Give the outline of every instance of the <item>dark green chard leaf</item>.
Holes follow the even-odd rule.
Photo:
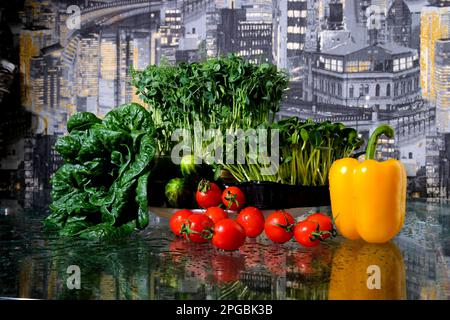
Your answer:
[[[102,124],[103,124],[105,128],[112,130],[121,130],[126,132],[130,132],[138,130],[145,130],[147,134],[152,135],[154,130],[153,120],[152,120],[151,116],[145,108],[136,103],[130,103],[132,104],[127,104],[115,109],[111,110],[105,117]]]
[[[74,114],[74,115],[70,117],[67,123],[67,129],[70,134],[71,132],[76,130],[80,131],[84,131],[88,129],[94,125],[95,124],[101,123],[101,119],[97,118],[93,113],[87,112],[79,112]]]
[[[59,138],[56,143],[55,146],[55,150],[61,155],[64,160],[64,161],[68,162],[73,163],[78,155],[79,151],[81,147],[80,139],[78,136],[74,135],[67,135],[69,136],[64,136]]]
[[[138,210],[137,224],[137,228],[142,229],[146,227],[149,223],[148,210],[148,197],[147,193],[148,187],[148,181],[150,173],[149,172],[139,177],[136,192],[136,201],[139,207]]]
[[[50,206],[52,213],[45,219],[44,224],[47,229],[57,230],[60,237],[77,236],[89,239],[106,239],[130,234],[137,227],[142,229],[148,224],[147,203],[147,194],[148,180],[156,150],[153,135],[155,131],[151,117],[147,110],[138,104],[128,104],[119,107],[108,113],[103,121],[88,113],[79,113],[70,118],[68,125],[69,135],[59,138],[55,148],[63,157],[65,164],[56,171],[52,179],[52,202]]]

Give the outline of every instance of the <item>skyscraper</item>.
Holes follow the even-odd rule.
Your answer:
[[[160,58],[164,58],[170,63],[176,63],[176,51],[178,48],[180,39],[183,34],[182,25],[182,17],[181,10],[175,6],[171,7],[161,11],[161,18],[162,24],[159,28],[160,40]]]
[[[287,3],[287,57],[299,56],[305,48],[305,43],[309,40],[306,35],[307,31],[307,16],[308,10],[312,8],[311,6],[313,1],[297,0],[288,0]],[[310,7],[307,6],[309,1]],[[313,13],[314,9],[310,12]]]
[[[318,23],[318,11],[319,9],[317,0],[276,0],[274,4],[273,33],[274,31],[274,53],[275,63],[281,68],[292,69],[294,65],[298,65],[300,57],[307,47],[311,50],[316,49],[318,32],[319,28]]]
[[[117,78],[118,74],[117,70],[118,64],[118,59],[117,36],[116,32],[107,33],[106,31],[101,34],[100,49],[100,59],[99,92],[99,115],[103,116],[116,104],[117,92]]]
[[[272,23],[273,1],[271,0],[241,0],[241,7],[246,9],[246,21],[261,22]]]
[[[436,105],[437,129],[442,133],[450,133],[450,39],[441,39],[436,41],[435,56],[435,67],[434,80],[436,96]]]
[[[434,73],[435,74],[436,41],[440,39],[444,39],[449,37],[450,25],[450,2],[439,1],[431,5],[423,7],[421,14],[420,59],[421,79],[422,96],[430,101],[435,102],[436,98],[436,89]]]
[[[76,64],[76,76],[75,78],[77,82],[76,90],[77,94],[77,111],[87,111],[96,114],[98,113],[98,92],[99,84],[98,86],[99,78],[98,74],[99,62],[99,33],[92,33],[82,37],[79,43],[77,55],[79,63]]]
[[[23,105],[31,108],[32,100],[30,87],[31,87],[30,69],[31,63],[31,58],[39,55],[41,49],[47,46],[51,45],[52,31],[45,28],[37,27],[34,27],[22,30],[20,36],[20,65],[21,87],[21,100]]]
[[[341,1],[339,0],[334,0],[328,4],[328,10],[326,19],[327,21],[327,25],[328,29],[334,30],[337,29],[341,29],[343,25],[343,5]]]
[[[272,61],[272,23],[261,20],[246,21],[246,9],[241,8],[239,9],[220,9],[220,23],[217,28],[217,48],[219,54],[227,54],[233,52],[247,60],[257,63],[264,61]]]
[[[396,43],[403,46],[411,47],[411,39],[412,19],[412,15],[410,10],[408,6],[404,0],[395,0],[391,5],[387,11],[386,23],[387,31],[387,41]]]

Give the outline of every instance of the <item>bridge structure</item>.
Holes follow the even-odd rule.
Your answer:
[[[118,1],[103,3],[85,7],[81,7],[80,18],[80,29],[69,29],[66,35],[65,39],[61,39],[63,46],[67,45],[79,32],[81,30],[97,25],[105,25],[112,24],[127,18],[137,15],[148,13],[152,11],[159,11],[163,4],[163,0],[121,0],[123,1]]]
[[[136,15],[159,11],[165,6],[164,0],[120,0],[81,7],[81,12],[80,20],[81,30],[96,25],[108,25],[113,24]],[[205,11],[207,6],[215,0],[185,0],[180,7],[185,21],[191,21],[196,19]],[[68,41],[77,33],[78,29],[74,29],[68,31],[65,41]]]
[[[71,47],[74,41],[76,42],[81,30],[85,30],[95,26],[102,27],[115,24],[119,22],[130,18],[136,16],[153,12],[158,12],[166,5],[164,0],[120,0],[112,2],[101,3],[85,7],[81,7],[80,18],[80,29],[68,29],[65,38],[60,40],[64,48],[69,47],[68,51],[70,56]],[[208,5],[215,0],[186,0],[180,7],[185,22],[194,20],[204,13]]]

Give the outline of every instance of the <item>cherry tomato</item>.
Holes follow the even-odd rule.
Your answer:
[[[189,210],[185,209],[183,209],[178,211],[174,214],[172,216],[170,219],[169,224],[171,230],[176,236],[180,236],[181,229],[186,220],[189,216],[193,214],[193,212]]]
[[[324,240],[335,234],[335,230],[331,218],[325,214],[321,213],[315,213],[310,215],[304,220],[308,221],[312,221],[318,223],[321,234],[322,241],[323,240]]]
[[[304,220],[304,221],[299,222],[296,226],[294,230],[294,236],[298,243],[306,247],[314,247],[318,245],[320,241],[319,238],[320,236],[318,223],[311,221]]]
[[[255,207],[247,207],[240,212],[236,220],[244,229],[247,237],[254,238],[261,234],[264,229],[264,216],[260,210]]]
[[[212,240],[213,245],[220,249],[228,251],[235,250],[239,249],[244,243],[246,238],[245,231],[241,225],[234,220],[230,219],[223,219],[216,224],[214,228],[214,234]]]
[[[228,216],[224,209],[223,209],[219,207],[210,207],[206,210],[205,215],[208,216],[214,223],[215,225],[218,221],[229,218],[228,217]]]
[[[293,234],[293,229],[295,225],[295,220],[288,212],[279,210],[274,212],[266,219],[264,228],[266,236],[271,240],[276,243],[284,243],[288,241],[292,238]]]
[[[238,187],[232,186],[227,188],[226,188],[222,194],[222,201],[226,208],[232,210],[238,210],[244,207],[246,202],[246,199],[244,194]]]
[[[196,194],[196,198],[197,204],[202,208],[206,208],[218,206],[222,202],[221,198],[222,192],[220,188],[215,183],[205,180],[201,180],[198,185]]]
[[[183,227],[181,232],[185,238],[193,242],[198,243],[204,243],[208,241],[211,237],[214,226],[213,222],[210,218],[203,214],[196,214],[194,213],[187,218],[186,222]]]

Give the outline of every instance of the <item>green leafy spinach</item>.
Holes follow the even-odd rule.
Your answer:
[[[67,127],[69,135],[60,137],[55,145],[55,150],[62,156],[64,163],[55,173],[52,178],[52,193],[51,214],[45,219],[44,224],[47,228],[57,230],[60,236],[76,236],[92,239],[102,239],[129,234],[136,228],[143,229],[148,224],[147,199],[148,180],[156,151],[154,135],[155,129],[150,113],[138,104],[132,103],[123,105],[112,110],[101,120],[91,113],[85,112],[76,113],[68,120]]]

